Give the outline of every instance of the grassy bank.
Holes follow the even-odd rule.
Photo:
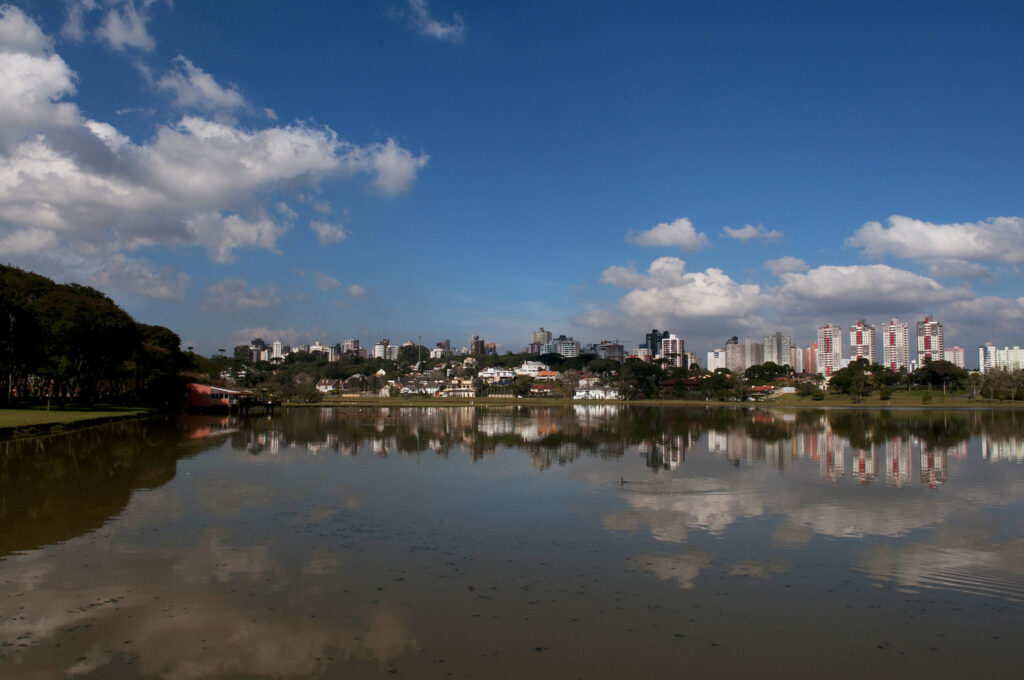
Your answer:
[[[108,406],[102,406],[90,409],[60,410],[47,410],[43,408],[17,409],[0,409],[0,439],[6,439],[29,436],[34,436],[94,425],[114,420],[132,418],[151,414],[150,409]]]

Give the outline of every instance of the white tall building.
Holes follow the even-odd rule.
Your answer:
[[[862,358],[868,359],[871,364],[877,363],[876,335],[874,326],[868,324],[862,319],[850,327],[850,362]]]
[[[943,328],[941,323],[926,317],[924,321],[917,323],[918,357],[918,364],[923,365],[927,357],[933,362],[943,360],[944,343],[943,338]]]
[[[817,342],[816,363],[817,371],[821,373],[827,378],[842,367],[842,330],[837,326],[827,324],[817,329]]]
[[[282,347],[282,342],[279,340],[273,342],[272,347],[272,351],[271,358],[283,358]]]
[[[665,358],[670,360],[670,365],[674,367],[685,367],[685,362],[684,341],[674,334],[670,333],[668,337],[661,340],[661,348],[660,355]]]
[[[1024,350],[1020,346],[997,348],[991,343],[986,343],[986,345],[979,348],[979,369],[982,374],[994,370],[1015,371],[1024,368]]]
[[[707,370],[713,372],[719,368],[723,369],[727,368],[726,351],[725,349],[716,349],[711,351],[707,352]]]
[[[960,368],[965,368],[965,348],[958,346],[953,346],[955,347],[943,349],[943,354],[944,360]]]
[[[900,323],[896,317],[882,326],[883,350],[883,360],[886,367],[895,372],[904,367],[908,367],[910,363],[909,348],[909,323]]]

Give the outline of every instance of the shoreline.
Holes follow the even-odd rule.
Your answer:
[[[859,403],[847,398],[837,398],[818,401],[799,399],[752,401],[712,401],[673,399],[638,400],[586,400],[543,398],[502,398],[488,397],[466,398],[419,398],[367,397],[356,399],[331,400],[308,403],[282,403],[283,408],[428,408],[536,406],[563,407],[581,405],[587,406],[748,408],[753,407],[783,410],[869,410],[891,411],[1012,410],[1024,409],[1024,401],[1007,402],[959,399],[953,402],[941,399],[937,402],[923,403],[915,397],[916,403],[910,403],[911,398],[882,401],[877,399]],[[158,413],[154,410],[139,408],[120,411],[106,410],[45,411],[36,409],[0,409],[0,442],[53,435],[118,421],[149,417]]]
[[[1024,408],[1024,401],[1007,402],[959,399],[954,400],[940,399],[924,404],[916,397],[883,401],[876,399],[854,403],[852,398],[836,397],[822,401],[814,401],[808,398],[756,401],[735,401],[668,399],[636,400],[582,400],[559,398],[504,398],[488,397],[466,398],[416,398],[370,397],[355,399],[331,400],[308,403],[281,403],[285,408],[334,407],[344,408],[359,407],[438,407],[535,406],[606,405],[629,406],[744,407],[756,406],[777,409],[816,409],[927,410],[1015,410]]]
[[[113,422],[148,417],[157,413],[153,410],[140,408],[121,411],[106,410],[46,411],[34,409],[6,409],[0,409],[0,442],[54,435]],[[36,417],[25,417],[27,413]]]

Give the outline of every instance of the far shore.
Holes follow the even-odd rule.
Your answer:
[[[807,409],[936,410],[964,409],[1007,410],[1024,408],[1023,401],[990,400],[982,398],[970,399],[962,395],[946,395],[931,393],[930,400],[925,392],[913,392],[909,394],[894,394],[889,400],[882,400],[875,394],[856,402],[850,395],[828,395],[823,401],[791,394],[758,401],[737,401],[666,399],[642,400],[581,400],[561,398],[464,397],[456,398],[412,397],[380,397],[332,398],[306,403],[285,402],[281,406],[298,408],[467,407],[511,406],[599,406],[603,405],[661,407],[758,407],[789,410]],[[53,434],[115,421],[153,415],[153,410],[142,408],[99,406],[94,408],[80,407],[65,410],[40,408],[0,409],[0,441]]]

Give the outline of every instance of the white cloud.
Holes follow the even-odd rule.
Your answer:
[[[206,246],[214,260],[220,263],[228,263],[234,261],[233,249],[244,247],[256,247],[276,251],[276,242],[288,229],[287,225],[279,224],[265,215],[252,219],[246,219],[236,214],[224,215],[214,212],[195,213],[185,220],[186,228],[196,242]]]
[[[626,241],[632,243],[643,246],[673,246],[689,252],[696,251],[711,245],[705,233],[697,233],[690,220],[686,218],[680,218],[670,223],[661,223],[646,231],[635,233],[631,230],[627,233]]]
[[[845,245],[862,248],[865,255],[876,257],[890,254],[896,257],[919,260],[979,260],[1015,264],[1024,263],[1024,217],[998,217],[972,223],[937,224],[902,216],[895,215],[888,218],[889,228],[876,221],[867,222],[845,241]]]
[[[430,14],[426,0],[409,0],[410,17],[412,26],[420,35],[451,43],[461,43],[464,38],[465,30],[464,21],[458,13],[453,14],[453,21],[449,23],[444,23],[433,18]]]
[[[391,196],[408,191],[415,181],[418,171],[424,167],[430,159],[428,155],[413,156],[411,152],[399,146],[394,139],[389,138],[383,145],[379,143],[361,147],[350,147],[342,159],[342,164],[350,174],[361,173],[372,173],[374,177],[372,184],[383,195]]]
[[[971,280],[991,280],[995,277],[988,267],[979,263],[956,259],[934,261],[929,264],[928,271],[929,275],[933,277],[959,278]]]
[[[776,276],[781,276],[782,274],[803,272],[809,269],[809,265],[802,259],[791,256],[786,256],[773,260],[766,261],[764,265],[766,269]]]
[[[821,266],[802,273],[784,273],[779,277],[784,281],[778,292],[778,308],[796,311],[830,311],[835,313],[857,310],[868,311],[881,308],[893,312],[916,311],[932,305],[960,300],[974,296],[967,288],[946,288],[933,279],[882,264],[851,266]]]
[[[19,52],[28,54],[41,55],[48,53],[53,45],[52,39],[45,35],[35,22],[31,19],[19,8],[11,5],[1,5],[0,10],[0,52]]]
[[[366,296],[367,291],[365,287],[357,284],[353,284],[347,288],[347,292],[349,296],[357,298],[362,298]]]
[[[200,310],[216,313],[230,313],[245,309],[268,308],[281,301],[277,289],[273,286],[249,289],[245,281],[238,278],[227,278],[217,283],[213,284],[206,289],[204,301],[200,306]]]
[[[68,3],[68,9],[66,18],[61,30],[61,35],[67,39],[76,42],[80,42],[85,39],[86,33],[84,25],[86,15],[98,8],[95,0],[70,0]]]
[[[31,132],[73,127],[79,123],[78,108],[73,104],[59,101],[75,92],[75,76],[63,59],[51,52],[52,42],[24,12],[10,5],[2,5],[0,9],[0,91],[3,95],[0,99],[0,150]]]
[[[90,279],[90,283],[100,289],[114,288],[165,301],[183,301],[192,280],[187,274],[177,271],[170,267],[164,267],[157,273],[150,271],[149,263],[144,260],[130,259],[119,253],[115,253],[107,258],[102,269]]]
[[[705,318],[726,318],[741,319],[757,311],[766,300],[758,285],[737,283],[718,268],[709,268],[702,272],[685,272],[685,261],[674,257],[661,257],[652,262],[646,275],[637,273],[632,268],[610,267],[602,273],[602,282],[633,289],[618,302],[619,310],[631,317],[654,320]]]
[[[224,88],[210,75],[183,56],[179,56],[174,59],[175,69],[168,72],[156,83],[157,88],[174,94],[175,105],[181,108],[193,108],[209,111],[240,109],[247,108],[247,103],[235,86]]]
[[[1012,346],[1020,344],[1021,329],[1024,325],[1024,297],[1010,298],[1003,298],[995,296],[987,296],[950,303],[940,310],[942,319],[947,329],[948,338],[954,328],[973,333],[974,344],[978,345],[989,340],[1000,346]],[[972,343],[962,342],[967,347]],[[947,339],[947,346],[953,344]]]
[[[0,235],[0,253],[6,256],[12,256],[32,254],[51,249],[57,245],[58,239],[52,231],[36,228],[28,228],[15,231],[5,235]]]
[[[321,244],[326,245],[332,244],[348,238],[349,235],[341,223],[334,224],[313,220],[310,223],[310,228],[317,236]]]
[[[618,326],[620,322],[619,316],[608,310],[594,309],[586,312],[572,319],[573,323],[584,326],[595,328],[610,328]]]
[[[341,282],[336,278],[320,272],[312,272],[315,280],[315,285],[322,290],[328,290],[340,286]]]
[[[75,93],[75,74],[59,56],[51,52],[52,43],[20,9],[4,6],[0,11],[0,92],[0,222],[0,239],[21,255],[55,259],[53,244],[60,240],[62,254],[127,251],[142,246],[205,246],[216,261],[230,262],[236,248],[251,247],[275,250],[278,240],[297,217],[289,207],[270,217],[268,207],[279,204],[282,191],[317,193],[320,181],[368,174],[376,192],[391,195],[410,189],[428,156],[415,156],[392,140],[358,146],[339,138],[330,128],[301,123],[253,129],[189,114],[174,124],[158,126],[149,141],[136,143],[110,123],[85,118],[74,103],[62,100]],[[180,79],[172,89],[199,108],[244,106],[238,92],[224,87],[185,60],[178,61]],[[127,17],[142,4],[113,8]],[[328,237],[339,239],[344,228],[332,224]],[[92,7],[80,2],[83,12]]]
[[[309,342],[309,338],[322,336],[323,332],[319,329],[313,329],[305,330],[292,327],[271,329],[265,326],[245,328],[235,332],[233,338],[239,344],[246,344],[255,338],[260,338],[268,342],[279,340],[284,344],[288,344],[293,346]]]
[[[148,32],[146,27],[149,17],[145,12],[138,10],[133,2],[128,2],[120,7],[112,7],[107,13],[96,33],[97,37],[107,42],[109,46],[118,51],[124,51],[127,47],[131,47],[146,51],[154,50],[155,42]]]
[[[784,236],[782,232],[777,230],[768,230],[761,224],[755,225],[747,224],[740,228],[732,228],[724,225],[721,231],[721,236],[738,240],[745,243],[757,239],[769,241],[777,240],[781,240]]]

